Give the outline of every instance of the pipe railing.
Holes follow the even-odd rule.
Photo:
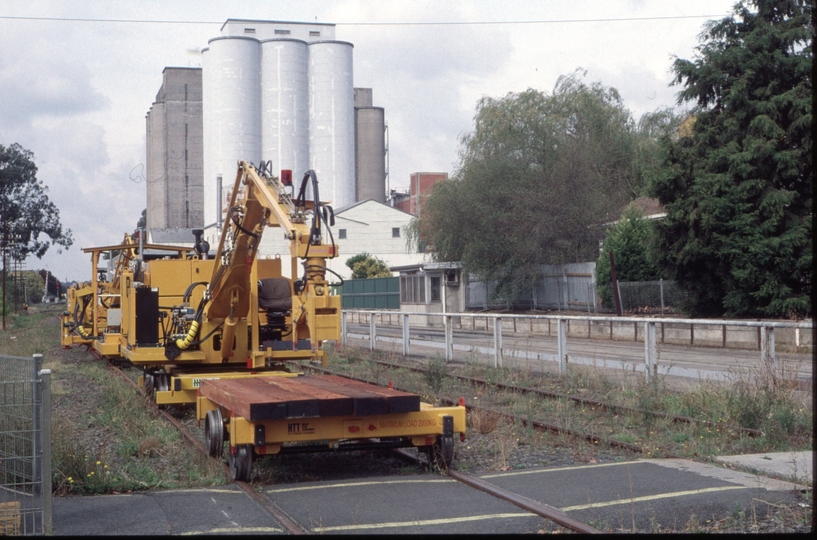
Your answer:
[[[724,347],[726,343],[726,326],[735,327],[759,328],[759,347],[762,365],[766,367],[773,376],[776,372],[775,329],[792,328],[796,330],[799,344],[799,330],[813,328],[813,321],[794,322],[772,321],[728,321],[713,319],[644,318],[636,317],[592,317],[567,315],[540,315],[427,312],[417,312],[385,310],[354,310],[350,313],[369,316],[369,350],[375,350],[377,338],[377,325],[375,315],[398,315],[402,329],[402,355],[407,356],[410,351],[410,316],[439,317],[443,319],[445,342],[445,358],[447,362],[453,360],[454,345],[453,326],[453,318],[486,318],[486,332],[488,327],[487,320],[493,319],[493,345],[494,367],[501,367],[503,363],[502,328],[502,321],[520,319],[557,321],[557,359],[560,373],[566,373],[568,360],[567,338],[569,321],[588,321],[588,336],[590,322],[611,322],[611,340],[612,338],[612,323],[633,323],[636,341],[638,338],[638,324],[642,324],[644,340],[644,358],[646,375],[648,379],[658,374],[658,356],[656,340],[656,324],[666,324],[690,324],[691,341],[694,345],[694,326],[722,326]],[[347,316],[351,311],[341,310],[341,344],[346,346],[348,331]]]

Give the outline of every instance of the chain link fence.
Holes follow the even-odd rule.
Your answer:
[[[667,314],[678,313],[687,298],[687,292],[679,288],[675,281],[665,280],[657,281],[627,282],[618,282],[619,291],[623,313],[642,313]]]
[[[42,355],[35,355],[31,358],[0,356],[0,536],[33,535],[51,534],[51,467],[50,370],[42,371]]]

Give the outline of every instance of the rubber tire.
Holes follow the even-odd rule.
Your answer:
[[[244,444],[235,446],[235,453],[231,452],[228,459],[229,463],[230,477],[232,481],[240,481],[249,482],[251,474],[253,451],[252,446],[248,444]]]
[[[207,412],[205,420],[205,443],[210,457],[221,458],[223,454],[223,446],[225,433],[222,414],[220,409],[216,409]]]

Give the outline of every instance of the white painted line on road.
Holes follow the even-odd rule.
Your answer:
[[[336,488],[353,487],[373,485],[403,484],[422,483],[457,483],[452,479],[431,479],[427,480],[404,480],[382,481],[355,482],[349,483],[344,483],[310,486],[286,488],[274,489],[267,490],[268,493],[279,493],[297,491],[316,490],[330,488]]]
[[[282,529],[271,527],[236,527],[234,528],[216,528],[206,531],[192,531],[177,533],[178,535],[183,536],[201,535],[222,534],[260,533],[284,533]]]
[[[496,514],[472,516],[453,518],[447,518],[427,520],[418,520],[412,521],[349,525],[325,527],[318,527],[311,530],[311,532],[318,533],[341,531],[366,530],[386,528],[415,527],[433,525],[439,525],[460,523],[483,520],[494,519],[500,519],[524,517],[531,518],[529,517],[537,518],[536,514],[528,513],[507,513],[503,514]]]
[[[561,511],[566,512],[586,509],[628,504],[668,498],[695,495],[707,493],[741,489],[749,489],[744,486],[724,486],[722,487],[717,487],[677,492],[665,493],[655,495],[631,498],[627,499],[587,504],[560,508]]]
[[[512,472],[500,473],[484,475],[479,476],[479,478],[491,478],[512,476],[521,475],[545,473],[561,471],[578,470],[602,467],[616,466],[621,465],[628,465],[636,463],[641,463],[641,461],[630,461],[626,462],[619,462],[590,465],[584,465],[569,467],[565,467]]]

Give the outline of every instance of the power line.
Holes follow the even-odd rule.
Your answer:
[[[532,20],[498,21],[405,22],[344,22],[330,23],[336,26],[466,26],[489,25],[517,25],[581,23],[651,21],[668,20],[697,19],[707,19],[724,17],[728,14],[718,14],[716,15],[691,15],[669,16],[610,18],[576,19]],[[106,19],[18,16],[0,16],[0,19],[9,20],[37,21],[78,22],[152,24],[181,24],[208,25],[223,24],[225,21],[196,21],[162,20],[122,19]],[[266,22],[273,22],[288,23],[287,21],[262,21]]]

